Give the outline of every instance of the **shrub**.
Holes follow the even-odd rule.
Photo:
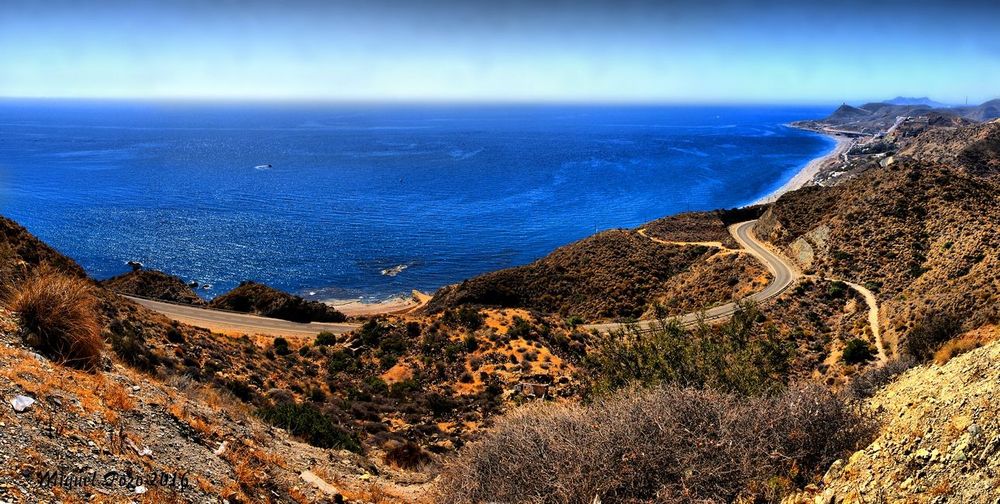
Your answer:
[[[743,304],[726,323],[715,327],[702,325],[692,330],[686,329],[674,321],[661,321],[653,324],[649,332],[644,332],[635,327],[611,333],[595,342],[595,350],[586,359],[588,388],[591,394],[608,392],[634,384],[648,386],[664,383],[750,394],[759,394],[781,389],[789,365],[791,349],[790,344],[779,340],[773,332],[756,330],[760,314],[754,304]]]
[[[351,451],[360,453],[361,447],[354,435],[337,425],[317,407],[309,403],[299,404],[292,402],[285,402],[259,409],[259,416],[265,421],[271,424],[285,429],[291,433],[302,438],[312,445],[322,448],[346,449]]]
[[[180,344],[185,342],[185,338],[183,334],[180,330],[176,321],[172,321],[171,326],[167,330],[166,334],[166,338],[170,343]]]
[[[438,500],[445,503],[476,502],[688,502],[777,501],[781,487],[802,486],[820,475],[835,459],[868,442],[874,431],[871,421],[842,398],[816,384],[793,387],[776,396],[747,397],[704,390],[684,389],[671,386],[645,390],[634,389],[603,398],[588,406],[535,404],[517,409],[474,445],[469,446],[445,469]]]
[[[278,337],[273,340],[274,353],[278,355],[287,355],[291,353],[288,341],[284,338]]]
[[[153,371],[159,362],[159,358],[150,347],[146,344],[144,330],[141,325],[128,320],[115,319],[111,321],[104,331],[106,338],[110,343],[113,351],[125,362],[137,368],[147,371]]]
[[[459,326],[464,327],[472,331],[479,329],[484,324],[485,318],[478,309],[471,306],[462,306],[456,310],[447,310],[442,317],[443,322],[451,326]]]
[[[573,315],[566,318],[565,323],[568,328],[572,330],[576,328],[576,327],[585,323],[585,320],[581,317]]]
[[[96,300],[87,281],[79,278],[65,276],[51,270],[44,270],[22,282],[12,290],[7,300],[8,309],[19,314],[28,344],[50,357],[64,364],[83,369],[93,370],[98,366],[104,343],[101,337],[101,327],[96,309]]]
[[[512,320],[512,324],[507,333],[507,336],[511,339],[530,339],[533,329],[530,322],[520,317],[516,316]]]
[[[309,397],[310,401],[315,402],[321,403],[326,401],[326,393],[319,387],[314,387],[309,389]]]
[[[328,331],[318,333],[314,341],[314,346],[329,346],[335,344],[336,340],[336,336],[332,333]]]
[[[389,394],[394,398],[401,399],[412,393],[420,390],[421,386],[420,381],[414,378],[410,378],[394,383],[389,389]]]
[[[328,372],[332,375],[347,371],[353,371],[358,369],[358,360],[347,349],[340,348],[330,353],[328,361]]]
[[[845,297],[848,288],[846,283],[842,281],[834,281],[829,284],[827,291],[827,297],[833,299],[837,299]]]
[[[928,316],[916,324],[907,336],[905,347],[907,353],[918,360],[928,360],[940,346],[960,333],[962,329],[960,320],[956,317],[948,314],[941,314],[936,316]]]
[[[843,351],[842,358],[846,364],[858,364],[870,361],[874,358],[874,350],[868,342],[858,338],[854,338],[847,342]]]
[[[377,346],[383,337],[389,333],[390,328],[382,323],[379,319],[369,319],[358,331],[356,335],[362,344],[371,347]]]
[[[917,361],[911,356],[905,355],[897,359],[892,360],[881,366],[870,368],[854,377],[848,384],[846,390],[847,395],[852,398],[858,400],[866,399],[872,396],[881,388],[892,381],[895,377],[915,365]]]
[[[430,456],[418,445],[410,440],[387,451],[385,458],[386,462],[400,468],[407,470],[412,470],[417,469],[430,462]]]
[[[463,341],[466,351],[470,352],[474,352],[478,349],[479,345],[478,339],[471,333],[466,335],[463,339]]]

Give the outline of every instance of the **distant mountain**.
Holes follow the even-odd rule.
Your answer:
[[[845,103],[835,110],[826,120],[830,122],[846,122],[870,116],[872,113],[861,108],[854,107]]]
[[[923,105],[935,108],[939,108],[948,107],[948,105],[932,100],[927,97],[908,97],[898,96],[890,100],[886,100],[882,103],[893,105]]]
[[[931,126],[957,127],[973,122],[986,122],[1000,117],[1000,98],[974,106],[948,107],[938,107],[931,104],[942,105],[925,98],[914,98],[898,97],[890,101],[866,103],[858,107],[843,104],[827,117],[819,120],[801,121],[792,124],[801,127],[817,130],[833,129],[871,135],[889,131],[904,121],[915,120]]]
[[[957,107],[956,110],[962,116],[969,119],[982,122],[989,121],[1000,117],[1000,99],[994,99],[977,106]]]

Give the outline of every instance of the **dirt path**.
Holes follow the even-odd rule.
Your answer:
[[[850,282],[841,280],[847,285],[862,295],[868,307],[868,318],[870,327],[874,337],[878,353],[878,359],[881,365],[888,362],[888,356],[881,336],[879,314],[879,310],[876,297],[870,290],[860,285]]]
[[[645,228],[641,228],[637,232],[642,236],[656,243],[667,245],[694,246],[702,246],[716,248],[726,251],[732,251],[736,250],[724,246],[721,242],[715,241],[683,242],[685,241],[669,241],[654,237],[648,235]]]

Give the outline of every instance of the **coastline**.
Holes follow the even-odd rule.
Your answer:
[[[807,129],[808,130],[829,137],[836,142],[835,146],[828,152],[810,161],[786,183],[777,189],[753,202],[753,205],[772,203],[785,193],[799,189],[813,182],[818,175],[837,160],[841,155],[849,150],[854,143],[852,138],[842,135],[833,134]]]
[[[401,314],[415,310],[428,302],[432,296],[417,290],[413,290],[410,296],[398,296],[376,302],[365,302],[358,299],[328,299],[321,302],[333,307],[348,316],[367,316],[389,314]]]

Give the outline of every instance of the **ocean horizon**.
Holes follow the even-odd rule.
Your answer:
[[[78,262],[95,278],[102,279],[126,272],[129,260],[211,287],[197,291],[208,298],[225,292],[243,280],[255,280],[314,299],[382,299],[414,290],[430,291],[481,273],[531,262],[558,247],[606,229],[635,226],[677,212],[744,206],[780,187],[812,159],[828,152],[834,143],[822,135],[785,126],[789,121],[821,117],[833,109],[828,106],[449,105],[231,104],[53,100],[0,100],[0,211]]]

